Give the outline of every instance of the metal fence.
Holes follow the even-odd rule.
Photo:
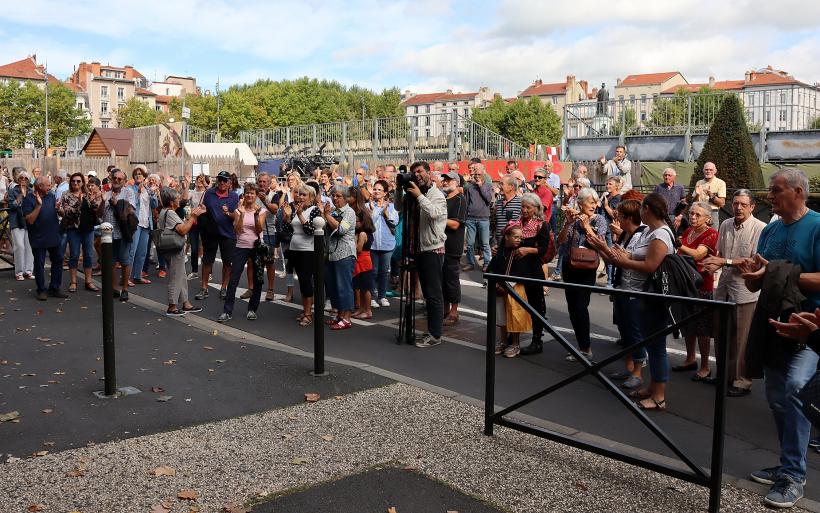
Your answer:
[[[733,91],[702,93],[695,93],[687,95],[645,95],[601,102],[591,101],[566,105],[564,109],[564,134],[566,138],[600,137],[648,135],[687,135],[707,134],[725,97],[729,95],[737,95],[741,102],[750,131],[757,132],[764,128],[767,132],[790,131],[811,129],[814,123],[820,123],[820,93],[811,87],[746,91]]]
[[[321,151],[327,155],[335,156],[342,160],[357,158],[416,160],[421,158],[434,159],[451,159],[476,157],[485,158],[510,158],[523,159],[531,157],[527,149],[467,118],[452,113],[369,119],[308,125],[300,125],[244,131],[240,133],[240,142],[247,143],[258,158],[276,158],[297,154],[312,154]]]

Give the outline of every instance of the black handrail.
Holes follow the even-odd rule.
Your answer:
[[[486,273],[484,277],[487,281],[487,332],[485,388],[485,435],[492,436],[494,425],[499,425],[591,452],[709,488],[709,513],[717,513],[720,507],[725,433],[725,408],[730,314],[734,314],[735,304],[729,302],[616,289],[547,280]],[[708,473],[698,465],[652,420],[603,373],[602,369],[659,336],[664,336],[696,318],[713,314],[713,309],[718,310],[720,330],[716,342],[716,395],[714,413],[711,468]],[[599,362],[588,361],[573,344],[554,328],[544,316],[538,312],[511,287],[509,282],[602,293],[611,296],[622,295],[666,302],[683,303],[698,307],[697,311],[679,320],[673,320],[670,325],[628,346]],[[505,416],[588,375],[593,375],[608,390],[687,466],[689,471],[667,464],[626,453],[622,451],[546,429],[529,425]],[[494,350],[496,342],[496,284],[501,284],[512,298],[517,302],[557,340],[585,369],[498,411],[495,411],[495,359]]]

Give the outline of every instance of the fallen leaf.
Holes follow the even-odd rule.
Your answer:
[[[170,504],[169,507],[165,507],[165,506],[164,502],[159,504],[155,504],[152,508],[148,513],[168,513],[171,509]]]
[[[334,436],[330,435],[324,435],[320,437],[322,438],[322,439],[329,442],[334,440]]]
[[[57,308],[56,311],[56,313],[63,313],[63,310],[61,308]]]
[[[337,400],[343,400],[344,398],[344,397],[340,395],[338,395],[334,396],[334,399]]]
[[[581,481],[579,481],[574,483],[574,485],[579,489],[583,491],[588,491],[588,489],[589,489],[587,484]]]
[[[50,451],[43,450],[42,451],[38,451],[34,453],[33,452],[33,457],[42,457],[48,454],[49,452]]]
[[[460,513],[457,511],[453,510],[449,510],[445,513]]]
[[[213,330],[212,334],[215,336],[219,335],[218,334],[218,330]]]
[[[155,400],[158,402],[167,402],[171,400],[173,396],[165,395],[161,396],[160,396]]]
[[[82,477],[85,475],[86,471],[83,469],[78,469],[70,471],[69,471],[65,473],[66,478],[67,477]]]
[[[52,409],[44,409],[43,408],[42,413],[46,414],[50,414],[53,413],[54,410]]]
[[[167,466],[161,466],[149,471],[149,475],[152,475],[156,477],[167,476],[175,476],[175,469],[171,467]]]
[[[163,362],[163,364],[168,365],[175,365],[177,361],[178,360],[173,359],[169,359],[169,360]]]
[[[305,393],[305,399],[306,401],[311,403],[316,402],[320,400],[320,394],[313,392],[309,392],[311,393]]]
[[[37,309],[35,312],[36,315],[39,316],[43,314],[43,309]]]
[[[47,383],[52,384],[57,384],[60,382],[57,380],[50,380],[48,381],[47,382]]]
[[[214,348],[210,346],[203,346],[203,349],[206,350],[210,351],[214,350]]]
[[[243,506],[232,503],[231,504],[227,504],[223,506],[222,511],[224,513],[250,513],[251,511],[250,509]]]
[[[14,456],[9,456],[6,461],[6,463],[13,463],[21,461],[21,458],[13,457]]]
[[[83,309],[87,309],[89,307],[85,306],[82,306],[79,308]]]
[[[290,420],[298,420],[299,418],[297,416],[293,415],[289,415],[286,417]]]
[[[403,470],[410,472],[414,472],[418,470],[417,468],[411,465],[408,465],[404,467]]]
[[[151,392],[156,393],[160,393],[164,392],[164,389],[161,387],[151,387]]]
[[[189,512],[187,513],[199,513],[201,509],[199,505],[193,504],[191,505],[189,505]]]
[[[42,444],[42,445],[46,447],[51,447],[55,445],[55,442],[49,441],[47,441]]]
[[[215,369],[213,369],[209,368],[208,371],[209,372],[215,372]]]
[[[298,457],[294,457],[290,462],[291,464],[296,465],[303,465],[309,463],[309,460],[304,458]]]
[[[24,373],[20,375],[23,377],[33,377],[37,375],[34,373]]]
[[[37,340],[41,342],[49,342],[53,339],[46,337],[37,337]]]
[[[6,413],[0,414],[0,422],[11,421],[17,419],[21,416],[20,415],[18,411],[14,411]]]
[[[181,500],[192,500],[192,501],[197,499],[199,495],[197,491],[190,489],[185,489],[187,490],[182,490],[178,493],[177,498]]]
[[[43,511],[46,507],[42,504],[36,503],[28,506],[27,511],[30,512],[38,512]]]
[[[54,372],[53,375],[64,375],[66,374],[65,371],[56,371],[58,372]]]
[[[292,438],[293,438],[294,435],[290,434],[283,434],[281,435],[283,439],[284,440],[288,440]]]

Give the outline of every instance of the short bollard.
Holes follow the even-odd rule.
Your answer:
[[[101,238],[102,300],[103,332],[103,348],[105,395],[112,396],[117,393],[116,382],[114,328],[113,295],[113,241],[112,236],[114,227],[109,223],[103,223],[100,228],[102,233]]]
[[[314,291],[314,310],[313,315],[314,323],[314,369],[311,374],[315,376],[323,376],[327,375],[325,368],[324,324],[323,319],[325,299],[324,286],[325,244],[325,238],[324,234],[325,220],[321,217],[317,217],[313,220],[314,230],[315,284]]]

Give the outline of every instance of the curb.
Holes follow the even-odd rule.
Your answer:
[[[684,470],[688,469],[679,460],[579,430],[519,412],[515,412],[508,416],[531,425],[588,441],[595,442],[655,462],[679,467]],[[227,339],[263,347],[306,358],[313,358],[314,353],[289,346],[200,316],[181,317],[172,317],[168,319],[211,333],[216,331]],[[482,409],[484,408],[484,400],[476,398],[365,363],[326,355],[325,360],[332,363],[356,368],[451,399]],[[769,489],[764,485],[732,475],[723,474],[723,484],[732,486],[764,496]],[[159,314],[165,314],[168,306],[152,300],[129,292],[129,303]],[[820,502],[802,497],[796,506],[812,513],[820,513]],[[475,346],[475,344],[458,341],[463,345]],[[502,406],[496,405],[496,409],[501,410]]]

